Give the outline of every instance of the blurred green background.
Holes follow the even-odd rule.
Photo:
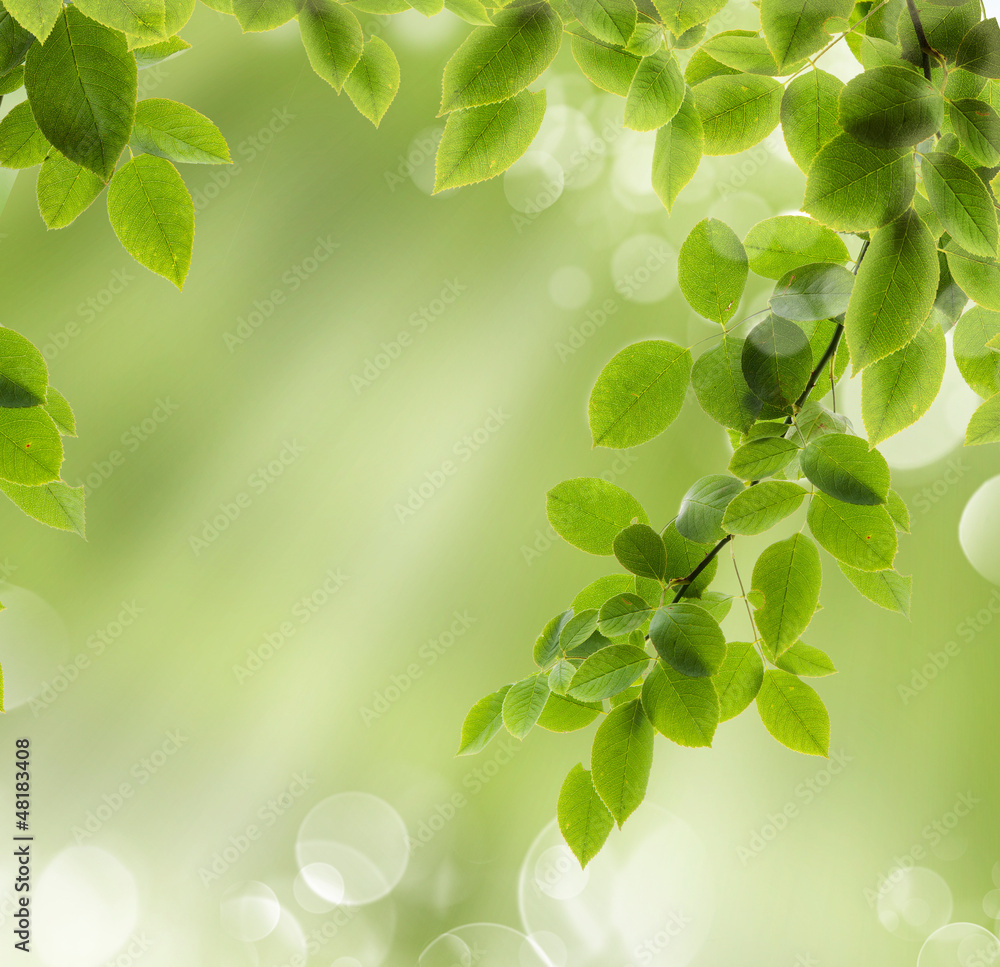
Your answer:
[[[100,200],[71,229],[47,234],[35,210],[33,171],[16,178],[0,222],[4,321],[44,348],[53,381],[75,405],[81,437],[68,443],[66,479],[88,485],[88,542],[44,529],[6,508],[0,643],[9,707],[0,727],[9,756],[16,736],[32,739],[35,943],[27,962],[56,967],[219,965],[415,965],[430,944],[424,967],[481,966],[915,964],[924,937],[952,920],[994,929],[1000,910],[1000,732],[997,725],[1000,529],[996,450],[958,448],[971,400],[953,371],[928,420],[885,448],[914,520],[898,564],[915,578],[912,622],[862,601],[827,557],[823,604],[807,639],[833,656],[841,674],[815,683],[832,713],[831,762],[791,754],[769,738],[752,709],[719,731],[713,750],[685,750],[659,740],[647,804],[583,877],[564,863],[551,824],[563,775],[587,755],[590,731],[496,742],[477,758],[453,758],[463,714],[482,695],[529,672],[534,636],[588,581],[617,568],[553,540],[544,516],[544,491],[565,477],[604,474],[632,491],[662,527],[694,478],[725,466],[729,441],[693,401],[662,438],[628,453],[590,449],[585,406],[591,384],[610,355],[634,340],[658,336],[705,349],[716,328],[693,315],[677,292],[671,259],[691,226],[709,213],[743,233],[759,219],[798,208],[803,182],[776,135],[746,156],[708,159],[669,219],[648,186],[652,139],[620,129],[621,102],[584,84],[565,49],[544,79],[550,108],[539,141],[506,177],[460,192],[430,197],[440,67],[466,28],[453,16],[364,18],[398,50],[403,90],[377,133],[309,70],[293,23],[271,35],[241,36],[234,20],[201,8],[185,33],[195,49],[146,73],[144,94],[186,101],[221,125],[236,164],[185,170],[198,210],[194,264],[183,295],[131,262],[114,238]],[[994,963],[989,941],[965,926],[923,957],[924,966]],[[11,940],[13,865],[0,861],[3,945]],[[749,285],[742,312],[755,312],[768,290],[762,279]],[[745,578],[762,543],[737,550]],[[822,66],[849,75],[851,58],[836,54]],[[745,618],[734,607],[728,634],[745,637]],[[750,5],[718,26],[753,22]],[[719,586],[737,590],[727,557]],[[856,416],[853,387],[838,394]],[[2,815],[14,813],[7,782]]]

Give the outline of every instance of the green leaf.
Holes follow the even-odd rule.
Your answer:
[[[63,447],[56,424],[43,407],[23,407],[19,408],[0,408],[0,478],[28,486],[36,486],[57,480],[63,456]]]
[[[57,229],[69,226],[95,200],[105,186],[104,182],[98,175],[68,159],[54,149],[43,162],[36,181],[36,192],[39,211],[47,227],[51,229]]]
[[[785,319],[804,322],[826,320],[846,312],[854,282],[854,275],[843,266],[815,263],[791,270],[780,279],[770,300],[770,307],[776,315]]]
[[[813,364],[812,351],[807,337],[800,327],[773,314],[750,330],[743,348],[741,363],[744,376],[750,389],[759,400],[789,414],[793,405],[805,389],[811,374]]]
[[[634,0],[568,0],[568,5],[581,24],[593,35],[602,41],[619,46],[626,46],[636,28],[637,14]]]
[[[762,0],[760,6],[761,26],[768,44],[782,72],[789,66],[820,50],[828,41],[826,21],[834,17],[846,18],[854,8],[853,0]]]
[[[502,712],[503,702],[512,685],[505,685],[503,688],[479,700],[471,709],[465,719],[462,727],[460,745],[457,755],[468,755],[477,753],[482,750],[503,726]]]
[[[945,244],[945,251],[948,267],[954,280],[963,292],[979,305],[994,311],[1000,311],[1000,268],[995,259],[977,255],[968,252],[951,239]]]
[[[626,46],[627,51],[640,57],[648,56],[660,50],[664,44],[664,30],[658,23],[644,20],[639,20]]]
[[[800,465],[803,472],[817,488],[837,500],[852,504],[867,505],[883,504],[887,499],[890,481],[890,472],[884,457],[876,450],[870,450],[866,441],[856,436],[840,433],[833,433],[821,436],[810,443],[800,455]]]
[[[858,232],[879,228],[891,222],[907,210],[915,190],[915,177],[911,152],[898,149],[877,148],[862,144],[847,134],[840,134],[819,150],[808,172],[803,209],[821,222],[838,231]]]
[[[550,693],[546,678],[542,675],[534,674],[510,686],[503,698],[502,707],[503,724],[515,738],[522,739],[529,733],[536,723]]]
[[[0,122],[0,165],[7,168],[21,169],[41,164],[50,149],[50,145],[37,126],[28,103],[22,102],[14,107]]]
[[[704,151],[705,155],[729,155],[739,153],[759,143],[771,133],[778,124],[783,90],[782,85],[772,78],[756,75],[739,74],[712,77],[694,87],[695,104],[702,120],[705,140]]]
[[[560,654],[560,638],[563,630],[574,615],[574,611],[571,609],[553,617],[545,626],[542,632],[536,640],[533,650],[533,656],[537,665],[544,669]]]
[[[722,521],[722,528],[729,533],[746,536],[761,534],[797,510],[806,494],[805,489],[795,483],[786,481],[763,481],[735,496],[727,508]]]
[[[693,603],[680,602],[669,604],[655,612],[650,625],[649,637],[661,659],[682,674],[692,678],[706,678],[718,673],[726,656],[725,638],[716,620],[704,609]]]
[[[741,73],[741,69],[729,66],[716,59],[705,48],[704,44],[693,52],[685,68],[685,80],[692,88],[710,78],[720,76],[734,76]],[[758,36],[754,31],[737,29],[724,31],[713,36],[708,43],[718,42],[727,37],[734,37],[753,38]]]
[[[702,45],[701,50],[722,64],[741,72],[770,76],[793,73],[802,63],[780,67],[763,37],[752,34],[746,35],[741,32],[733,32],[727,31],[712,37]]]
[[[644,681],[641,693],[642,705],[655,730],[679,745],[690,747],[710,747],[720,718],[720,703],[713,680],[709,678],[690,678],[678,673],[671,667],[658,662]]]
[[[753,570],[751,587],[764,595],[764,604],[755,610],[755,621],[760,634],[774,655],[780,656],[797,641],[810,622],[817,608],[822,580],[822,570],[816,545],[808,536],[798,533],[786,539],[772,544],[760,555]]]
[[[332,0],[307,0],[298,17],[302,42],[314,72],[339,92],[361,58],[364,46],[363,32],[357,17],[350,9]],[[243,3],[260,5],[261,0],[237,0]],[[268,28],[249,28],[244,23],[244,29],[272,29]]]
[[[678,283],[687,301],[695,311],[709,320],[725,325],[737,310],[745,286],[748,273],[747,255],[740,240],[728,225],[716,219],[706,218],[693,227],[682,245],[678,257]]]
[[[891,569],[872,571],[859,570],[843,563],[838,562],[841,571],[863,596],[885,609],[895,611],[909,617],[912,582],[912,577],[902,575]],[[790,667],[788,671],[796,671]]]
[[[573,57],[583,74],[600,89],[623,97],[627,95],[633,78],[639,66],[640,58],[588,35],[584,35],[573,31],[571,35],[571,48]]]
[[[111,225],[123,246],[140,264],[173,282],[178,288],[182,288],[190,266],[194,232],[194,208],[192,200],[180,175],[169,161],[149,155],[139,155],[117,170],[111,181],[108,191],[108,209]]]
[[[579,660],[561,659],[556,662],[548,673],[547,680],[550,691],[561,695],[565,694],[576,671],[580,664]]]
[[[581,703],[555,693],[550,693],[537,722],[538,726],[551,732],[562,733],[576,731],[587,727],[597,718],[602,709],[600,703]]]
[[[602,634],[610,638],[618,637],[640,628],[649,620],[652,610],[649,604],[638,595],[628,592],[623,592],[611,597],[600,607],[598,628]]]
[[[444,7],[467,22],[475,26],[491,25],[493,21],[486,7],[477,0],[445,0]]]
[[[44,407],[54,421],[61,435],[73,437],[77,436],[75,415],[69,403],[61,393],[53,387],[49,386],[47,392],[47,400]]]
[[[762,722],[773,737],[782,744],[793,750],[812,755],[829,756],[830,723],[827,711],[817,693],[794,675],[782,670],[767,670],[756,703]]]
[[[6,95],[14,92],[23,86],[24,69],[23,65],[19,65],[9,71],[0,78],[0,96]],[[0,43],[2,43],[2,36],[0,36]],[[21,30],[18,26],[16,29]]]
[[[816,541],[838,561],[863,571],[878,571],[891,568],[897,547],[896,529],[890,516],[884,505],[867,506],[844,503],[819,492],[812,498],[806,520]]]
[[[106,181],[110,178],[118,158],[128,142],[134,120],[137,85],[136,63],[121,35],[89,19],[72,6],[65,7],[47,40],[29,50],[25,67],[25,86],[32,113],[46,139],[65,156],[92,171]]]
[[[693,92],[687,88],[682,102],[677,112],[671,120],[657,131],[654,149],[652,171],[652,186],[669,213],[682,189],[689,183],[696,173],[701,162],[704,142],[704,134],[701,118],[696,109]]]
[[[434,192],[487,180],[504,172],[523,155],[539,130],[545,111],[545,91],[534,93],[525,91],[506,101],[452,113],[448,117],[438,149]]]
[[[244,32],[260,32],[269,31],[283,25],[293,18],[298,11],[301,25],[303,13],[310,22],[315,17],[323,17],[335,5],[329,0],[308,0],[301,11],[297,10],[298,5],[296,0],[231,0],[232,11]]]
[[[618,533],[635,519],[642,523],[649,523],[648,518],[638,501],[623,489],[601,478],[575,478],[560,483],[548,492],[546,505],[548,520],[559,535],[570,544],[591,554],[608,555],[613,553],[613,542]]]
[[[567,621],[560,632],[559,641],[559,651],[568,654],[586,642],[597,629],[598,621],[598,609],[588,609],[576,613]]]
[[[966,445],[979,445],[1000,442],[1000,392],[988,399],[977,408],[968,424],[965,440]]]
[[[743,712],[755,698],[759,691],[763,680],[764,668],[762,659],[753,644],[745,642],[728,642],[726,660],[719,671],[712,679],[718,695],[720,709],[719,722],[728,721]]]
[[[150,98],[138,102],[131,140],[132,146],[145,153],[177,162],[207,164],[230,163],[231,159],[226,141],[215,124],[202,114],[185,104],[162,98]]]
[[[723,426],[745,433],[761,413],[762,403],[750,390],[743,375],[741,362],[744,340],[724,334],[719,344],[706,352],[695,361],[691,376],[692,384],[700,404],[707,414]]]
[[[663,580],[666,568],[666,553],[663,542],[659,534],[646,524],[637,523],[626,526],[613,540],[613,551],[618,561],[629,571],[640,576],[656,580]]]
[[[595,446],[623,448],[635,446],[652,439],[664,431],[679,414],[687,392],[692,364],[690,351],[665,340],[649,340],[631,345],[617,353],[601,372],[592,391],[588,407],[590,428]]]
[[[777,666],[783,670],[797,676],[806,677],[824,677],[835,674],[837,670],[829,657],[822,651],[800,641],[792,645],[776,662]]]
[[[799,449],[795,443],[781,437],[769,437],[748,442],[737,449],[730,461],[729,468],[732,473],[744,480],[757,480],[777,473],[789,464]]]
[[[672,33],[679,35],[690,29],[706,22],[712,17],[724,9],[726,5],[726,0],[653,0],[663,22]]]
[[[365,43],[360,60],[344,83],[344,89],[359,112],[377,127],[381,121],[398,92],[400,76],[398,62],[391,48],[380,37],[372,36]]]
[[[666,582],[687,578],[702,561],[711,548],[707,545],[690,541],[679,533],[675,524],[671,523],[661,533],[667,553],[667,565]],[[691,584],[686,585],[686,597],[694,597],[701,594],[709,585],[715,576],[718,566],[718,561],[715,557]],[[658,594],[656,599],[649,603],[654,604],[660,599]]]
[[[945,370],[947,353],[944,331],[938,326],[926,326],[916,333],[914,338],[902,348],[865,368],[862,374],[862,415],[870,443],[874,446],[920,419],[933,403],[941,386]]]
[[[860,142],[879,148],[901,148],[913,146],[931,136],[941,128],[944,116],[944,100],[938,90],[921,75],[907,67],[883,66],[867,70],[850,80],[840,95],[839,108],[839,121],[844,130]]]
[[[624,119],[625,127],[638,131],[648,131],[655,130],[670,122],[678,112],[684,99],[686,87],[674,54],[664,51],[658,51],[642,59],[634,75],[626,98]]]
[[[36,520],[51,527],[74,532],[85,539],[84,486],[74,488],[60,480],[38,486],[26,486],[0,479],[0,489],[26,514]]]
[[[631,645],[617,645],[613,644],[596,652],[589,657],[576,669],[568,688],[569,697],[582,701],[599,701],[612,696],[631,686],[645,671],[651,659],[644,651]]]
[[[4,75],[4,86],[8,83],[11,74],[15,74],[27,51],[35,39],[31,32],[23,28],[0,3],[0,75]]]
[[[743,242],[751,270],[758,275],[771,279],[779,280],[803,266],[821,263],[841,267],[850,257],[847,247],[836,233],[808,217],[792,215],[779,215],[760,221],[749,231]],[[783,314],[775,307],[775,313]]]
[[[995,258],[998,242],[998,230],[996,209],[988,190],[978,175],[961,160],[944,152],[934,151],[923,156],[921,168],[929,201],[946,230],[962,248],[974,254]]]
[[[615,573],[598,579],[588,585],[577,594],[572,603],[572,609],[576,612],[593,608],[600,608],[610,597],[634,590],[634,577],[630,574]]]
[[[897,530],[907,533],[910,531],[910,517],[908,508],[900,495],[895,490],[890,490],[886,504],[886,508]]]
[[[954,59],[964,38],[980,19],[980,3],[973,0],[963,3],[954,3],[944,6],[931,0],[916,0],[916,8],[929,46],[948,60]],[[922,65],[922,51],[911,17],[904,4],[900,3],[897,28],[899,41],[904,57],[915,65]]]
[[[959,46],[956,57],[956,67],[966,70],[983,77],[992,78],[1000,78],[1000,30],[996,16],[976,23],[964,36]]]
[[[4,5],[7,11],[19,25],[43,42],[48,38],[63,10],[62,0],[5,0]]]
[[[48,375],[46,363],[41,353],[28,339],[11,329],[0,327],[0,407],[28,407],[45,403],[48,385]]]
[[[138,40],[153,41],[164,38],[166,25],[164,0],[74,0],[74,4],[86,16],[106,26]]]
[[[582,764],[577,764],[568,774],[561,788],[557,808],[557,817],[559,828],[567,844],[583,868],[601,849],[614,825],[613,817],[596,792],[591,773],[583,768]]]
[[[135,48],[132,53],[135,55],[138,69],[142,70],[171,58],[191,48],[190,44],[178,36],[174,36],[158,43]]]
[[[1000,334],[1000,313],[975,306],[963,315],[955,325],[953,337],[953,353],[960,372],[967,383],[976,393],[985,399],[1000,392],[1000,354],[987,347],[989,341]]]
[[[546,3],[500,11],[497,15],[494,26],[475,28],[447,63],[444,71],[441,113],[508,100],[521,92],[547,68],[559,50],[562,34],[562,27],[558,17]]]
[[[952,127],[964,147],[980,164],[990,167],[997,165],[1000,160],[1000,117],[991,105],[981,100],[969,98],[952,101],[948,106],[948,117]]]
[[[596,791],[620,827],[637,807],[645,796],[652,761],[654,734],[653,729],[638,699],[612,709],[595,733],[591,757],[592,778]]]
[[[726,474],[713,474],[701,478],[690,487],[682,500],[675,525],[679,533],[690,541],[702,544],[714,543],[724,538],[726,534],[721,525],[728,506],[733,499],[744,492],[745,486],[741,480]]]
[[[845,319],[845,331],[854,371],[859,371],[905,346],[923,326],[934,304],[939,278],[939,268],[935,241],[920,218],[911,209],[889,225],[874,233],[867,253],[860,267]]]
[[[838,120],[839,97],[844,87],[843,82],[829,73],[816,69],[801,74],[789,83],[783,94],[780,107],[780,117],[784,139],[790,154],[800,169],[807,172],[820,150],[842,133]]]

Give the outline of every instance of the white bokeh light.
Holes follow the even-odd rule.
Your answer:
[[[667,298],[676,287],[676,251],[670,243],[660,235],[650,234],[637,234],[625,240],[616,248],[611,261],[611,270],[616,290],[626,299],[640,303],[655,303]]]
[[[457,927],[441,935],[425,948],[418,960],[418,967],[557,967],[548,957],[542,947],[524,934],[503,925],[488,923],[476,923]]]
[[[79,846],[64,850],[42,869],[34,887],[32,902],[34,917],[33,944],[39,960],[48,967],[97,967],[109,960],[128,939],[135,926],[138,909],[137,887],[133,876],[117,858],[99,847]]]
[[[261,940],[274,930],[280,919],[281,907],[276,895],[270,887],[260,882],[252,881],[231,888],[223,895],[220,906],[220,920],[227,933],[235,939],[246,942],[255,942]]]
[[[565,847],[555,821],[547,826],[535,841],[524,862],[519,880],[519,900],[523,925],[530,935],[554,935],[566,950],[566,962],[574,967],[595,967],[639,963],[654,967],[683,967],[692,963],[707,938],[714,913],[714,895],[707,855],[699,837],[687,823],[663,809],[647,804],[620,832],[614,832],[600,854],[588,865],[586,879],[573,855],[552,852]]]
[[[0,599],[5,607],[0,629],[0,666],[3,670],[4,704],[8,712],[37,697],[47,705],[55,701],[86,669],[71,661],[68,635],[62,620],[52,607],[39,596],[21,587],[0,584]],[[88,663],[94,655],[83,654]]]
[[[916,941],[923,940],[948,922],[951,916],[953,905],[952,893],[944,879],[934,871],[921,867],[894,870],[880,890],[877,903],[878,918],[884,928],[901,939]]]
[[[351,792],[328,797],[310,811],[301,823],[296,844],[296,854],[303,880],[314,893],[328,901],[352,906],[371,903],[389,894],[402,878],[409,860],[408,834],[404,823],[396,811],[384,801],[367,793]]]
[[[961,922],[945,925],[929,936],[921,949],[917,959],[917,967],[994,967],[1000,963],[1000,942],[991,932],[976,924]]]
[[[535,215],[552,206],[561,196],[564,185],[564,171],[558,161],[546,152],[531,149],[514,163],[503,175],[504,192],[508,202],[513,209],[524,214]]]
[[[959,540],[966,557],[974,569],[989,582],[1000,586],[1000,476],[996,476],[983,483],[970,498],[963,511],[959,525]]]

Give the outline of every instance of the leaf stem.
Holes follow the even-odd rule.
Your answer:
[[[843,323],[837,323],[835,331],[819,362],[812,371],[805,388],[795,404],[796,412],[804,404],[818,380],[823,374],[827,364],[834,358],[844,333]],[[692,572],[683,581],[672,602],[676,604],[682,599],[690,586],[725,546],[734,538],[730,533],[716,543]],[[870,240],[865,239],[854,266],[855,276],[870,246]],[[794,426],[794,416],[789,416],[786,420],[787,425]],[[751,487],[757,485],[760,480],[753,480],[747,485]]]
[[[921,49],[923,74],[928,82],[932,80],[930,60],[930,53],[935,51],[930,45],[925,32],[914,0],[907,0],[907,8],[916,33],[917,39]]]

